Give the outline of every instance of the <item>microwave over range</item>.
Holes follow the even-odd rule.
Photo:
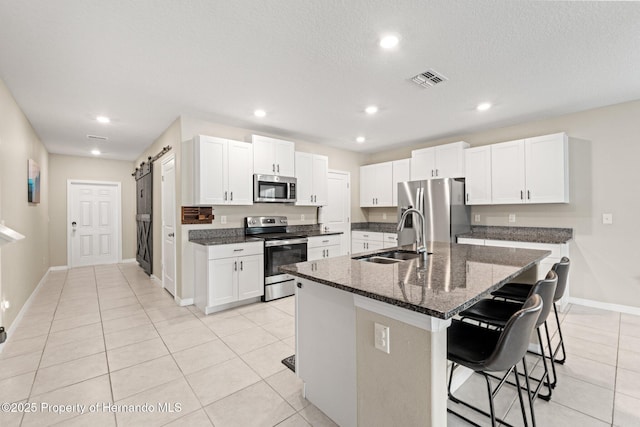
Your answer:
[[[254,202],[281,203],[292,203],[296,202],[296,191],[297,179],[294,177],[287,177],[270,175],[254,174]]]

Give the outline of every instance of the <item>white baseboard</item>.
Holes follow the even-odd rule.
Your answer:
[[[190,298],[182,299],[176,296],[175,299],[176,303],[180,306],[186,306],[193,305],[194,303],[194,298]]]
[[[151,281],[157,285],[158,286],[162,287],[162,280],[159,278],[152,274],[150,277]]]
[[[120,262],[123,263],[135,263],[138,261],[134,258],[130,258],[132,259],[124,259]]]
[[[38,284],[22,307],[10,327],[6,330],[7,334],[7,339],[4,343],[0,344],[0,352],[1,354],[5,344],[10,341],[14,332],[32,303],[35,296],[39,291],[44,283],[45,283],[48,276],[51,271],[62,270],[67,270],[66,266],[62,267],[50,267],[40,280]]]
[[[616,304],[606,303],[598,301],[592,300],[573,297],[569,297],[569,303],[574,304],[596,308],[606,310],[636,315],[640,315],[640,308],[638,307]]]
[[[65,265],[63,266],[54,266],[50,267],[47,273],[47,275],[49,271],[65,271],[69,269],[69,267]]]

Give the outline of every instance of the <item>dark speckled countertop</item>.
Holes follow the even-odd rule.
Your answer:
[[[558,244],[565,243],[572,239],[573,235],[573,229],[569,228],[522,227],[488,226],[472,226],[471,232],[458,235],[457,237],[481,239],[486,240],[498,240]]]
[[[193,243],[207,246],[231,244],[254,242],[263,240],[258,238],[244,235],[244,228],[230,228],[228,229],[213,229],[189,230],[189,241]],[[331,232],[321,231],[317,225],[299,225],[288,227],[288,232],[294,233],[308,237],[342,234],[342,232]]]
[[[417,259],[391,264],[379,264],[351,259],[350,255],[289,265],[281,267],[281,271],[350,292],[414,311],[444,319],[448,319],[490,293],[550,254],[548,251],[452,244],[431,241],[429,251],[434,253],[428,259],[426,269],[419,271]],[[381,253],[387,250],[371,252],[371,254]],[[406,246],[401,248],[409,250],[412,246]]]

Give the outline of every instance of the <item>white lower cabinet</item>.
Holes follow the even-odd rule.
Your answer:
[[[358,253],[379,250],[387,248],[396,247],[397,245],[397,234],[395,233],[372,232],[364,231],[352,231],[352,253]]]
[[[333,257],[341,255],[341,237],[340,233],[335,235],[317,236],[309,237],[307,245],[307,260],[312,261],[320,259]]]
[[[206,314],[228,308],[241,301],[262,296],[264,292],[264,266],[263,245],[262,241],[249,243],[208,246],[195,244],[195,305]]]

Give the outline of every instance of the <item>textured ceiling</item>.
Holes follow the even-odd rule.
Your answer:
[[[107,158],[135,160],[180,114],[358,151],[379,151],[393,146],[531,120],[640,98],[640,2],[618,2],[338,0],[237,0],[229,1],[121,0],[117,1],[73,0],[0,0],[0,74],[50,152],[84,156],[97,145]],[[432,67],[450,80],[433,88],[419,88],[409,78]],[[389,31],[401,35],[397,49],[384,52],[378,45],[380,35]],[[110,141],[95,144],[87,141],[86,134],[108,135]],[[100,113],[112,117],[112,124],[100,125],[93,119]],[[495,107],[481,114],[474,107],[485,100]],[[381,110],[370,117],[362,110],[373,103]],[[267,116],[258,120],[252,113],[255,108],[265,108]],[[357,135],[367,136],[364,144],[354,143]]]

